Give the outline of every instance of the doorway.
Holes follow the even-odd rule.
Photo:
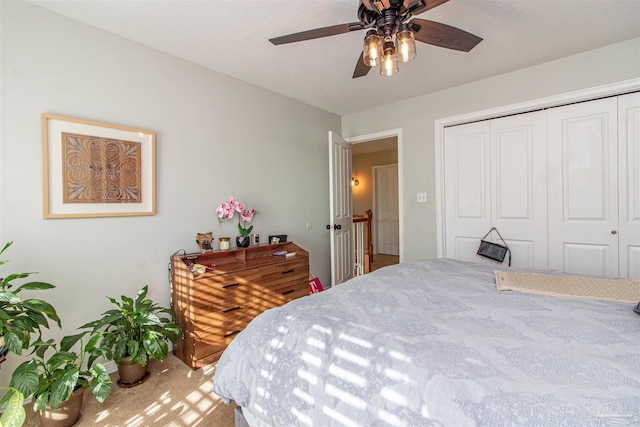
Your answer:
[[[368,210],[372,211],[373,260],[371,266],[371,271],[389,265],[400,263],[402,250],[401,239],[401,206],[399,199],[401,180],[401,157],[398,134],[394,134],[389,136],[359,141],[350,140],[352,149],[352,203],[354,215],[362,215]]]

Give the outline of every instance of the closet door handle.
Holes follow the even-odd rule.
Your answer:
[[[616,235],[617,234],[617,230],[612,230],[611,233],[612,235]]]

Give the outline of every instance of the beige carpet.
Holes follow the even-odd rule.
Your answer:
[[[112,374],[112,392],[104,403],[98,403],[88,390],[84,395],[83,415],[76,427],[91,426],[117,427],[166,426],[176,427],[181,426],[234,427],[234,415],[232,407],[223,403],[212,391],[212,382],[215,364],[194,371],[173,355],[169,355],[164,362],[151,361],[149,365],[150,377],[141,385],[130,388],[121,388],[116,383],[118,377],[117,373]],[[38,426],[39,422],[37,414],[28,406],[25,426]]]
[[[540,294],[556,296],[575,297],[636,303],[640,300],[640,280],[611,279],[572,275],[559,275],[524,273],[511,272],[496,270],[494,272],[497,290],[508,290]]]

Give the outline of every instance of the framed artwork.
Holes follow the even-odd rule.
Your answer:
[[[43,218],[103,217],[155,215],[155,132],[115,125],[49,114],[42,114],[43,174]]]

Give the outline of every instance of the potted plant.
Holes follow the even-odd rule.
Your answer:
[[[216,212],[220,225],[224,219],[232,219],[237,212],[238,216],[238,235],[236,239],[236,245],[239,247],[248,247],[250,243],[250,235],[253,229],[253,225],[249,225],[255,214],[256,216],[259,212],[253,209],[247,209],[244,204],[237,201],[234,197],[230,197],[229,203],[222,203],[216,210]]]
[[[39,342],[42,334],[42,328],[49,328],[48,319],[53,321],[60,327],[61,323],[54,307],[49,303],[40,299],[28,298],[23,300],[18,293],[23,291],[34,290],[44,290],[54,288],[52,284],[36,281],[28,282],[14,288],[15,280],[24,279],[35,273],[31,272],[11,274],[5,277],[0,277],[0,364],[5,361],[8,351],[21,356],[22,351],[30,347],[32,335],[37,333]],[[0,400],[0,408],[4,408],[0,421],[0,426],[18,426],[24,423],[26,416],[23,403],[25,396],[15,387],[2,387],[6,392]],[[0,255],[14,243],[10,240],[0,251]],[[10,261],[0,260],[0,267]]]
[[[18,294],[23,291],[32,290],[44,290],[54,288],[52,284],[36,281],[28,282],[14,288],[14,280],[24,279],[35,273],[30,272],[12,274],[0,279],[0,346],[0,359],[3,359],[8,351],[20,355],[23,349],[29,348],[32,334],[38,333],[38,340],[41,336],[41,328],[49,328],[48,319],[53,321],[60,327],[61,323],[54,307],[49,303],[40,299],[29,298],[22,300]],[[0,255],[14,243],[10,240],[0,251]],[[9,260],[0,260],[0,266],[6,264]]]
[[[83,394],[86,388],[90,388],[92,393],[99,402],[103,402],[111,392],[111,379],[103,364],[88,362],[85,368],[85,357],[97,341],[97,336],[90,337],[85,347],[81,339],[88,333],[83,332],[78,334],[62,338],[59,345],[52,339],[45,342],[40,340],[33,343],[35,356],[17,367],[11,376],[11,386],[17,389],[27,398],[32,398],[34,402],[33,410],[40,412],[39,417],[42,426],[66,427],[75,424],[80,417]],[[78,350],[74,351],[76,345]]]
[[[22,426],[26,418],[26,412],[24,408],[24,397],[20,391],[13,387],[7,386],[0,387],[0,388],[0,390],[6,391],[6,392],[0,401],[0,406],[4,409],[0,418],[0,427]]]
[[[168,341],[176,345],[178,337],[183,337],[183,332],[175,322],[175,314],[173,310],[159,306],[151,300],[146,298],[149,285],[145,285],[137,294],[135,298],[121,296],[121,301],[107,297],[117,308],[109,310],[103,313],[100,319],[85,324],[80,328],[90,328],[92,335],[96,335],[98,340],[91,350],[90,362],[101,356],[118,363],[119,380],[118,385],[125,387],[131,387],[144,382],[149,375],[147,365],[150,357],[162,362],[169,353]]]

